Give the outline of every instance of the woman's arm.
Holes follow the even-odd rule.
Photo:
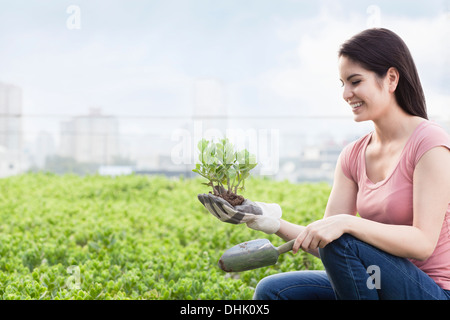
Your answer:
[[[439,237],[444,217],[450,201],[450,154],[449,149],[442,147],[432,149],[423,155],[415,169],[413,184],[414,184],[413,205],[414,214],[412,226],[392,225],[379,223],[353,216],[353,212],[349,211],[350,205],[345,206],[345,202],[349,200],[349,189],[344,188],[350,180],[343,176],[342,169],[337,165],[336,174],[338,179],[337,184],[333,189],[324,219],[314,222],[301,231],[292,251],[296,252],[299,248],[308,251],[321,247],[338,238],[344,233],[352,234],[359,239],[387,252],[398,256],[423,260],[428,258],[433,252]]]
[[[341,213],[347,213],[351,215],[356,215],[356,203],[357,185],[343,174],[341,167],[340,157],[337,162],[334,178],[334,183],[327,204],[324,217],[329,217]],[[275,234],[287,241],[297,238],[308,227],[293,224],[282,219],[280,222],[280,230]],[[302,249],[318,257],[319,256],[317,247],[313,247],[309,248],[304,248]],[[298,252],[298,247],[294,247],[294,253]]]
[[[425,153],[415,167],[413,182],[413,226],[386,225],[362,219],[351,221],[349,225],[348,232],[358,238],[387,252],[398,256],[420,260],[426,260],[433,252],[439,238],[444,218],[450,202],[450,151],[443,147],[436,147]]]

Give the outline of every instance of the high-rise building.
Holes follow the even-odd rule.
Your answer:
[[[119,155],[119,131],[118,118],[102,114],[100,108],[91,108],[88,115],[77,116],[61,124],[60,155],[66,157],[70,157],[79,162],[90,163],[96,163],[106,165],[113,164],[114,158]]]
[[[40,131],[37,135],[33,145],[34,160],[34,164],[39,168],[44,168],[48,157],[54,156],[56,152],[55,143],[54,138],[52,133],[45,131]]]
[[[22,91],[20,87],[14,85],[2,83],[0,81],[0,145],[7,149],[9,151],[21,151],[22,147]]]
[[[22,89],[17,86],[0,82],[0,149],[2,154],[0,157],[0,177],[16,174],[22,171],[23,164],[22,149],[23,140],[22,125]]]

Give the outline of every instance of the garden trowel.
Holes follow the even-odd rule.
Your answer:
[[[295,239],[292,240],[284,244],[277,248],[273,246],[269,240],[265,239],[258,239],[241,243],[225,251],[218,263],[220,269],[226,272],[238,272],[269,266],[277,263],[279,255],[292,250]]]

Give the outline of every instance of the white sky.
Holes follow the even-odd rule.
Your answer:
[[[340,44],[372,23],[392,29],[404,39],[415,58],[426,94],[430,116],[439,118],[450,119],[450,0],[355,1],[351,0],[308,1],[296,0],[85,0],[0,0],[0,81],[20,86],[23,90],[23,113],[28,114],[86,114],[90,107],[101,107],[104,113],[116,115],[192,115],[195,80],[207,78],[215,79],[223,84],[228,113],[251,116],[255,114],[292,116],[311,115],[351,116],[349,108],[341,99],[336,53]],[[65,11],[71,4],[80,7],[80,29],[69,30],[67,20],[72,16]],[[377,5],[380,9],[380,19],[367,12],[369,5]],[[25,122],[30,131],[40,120],[36,118]]]

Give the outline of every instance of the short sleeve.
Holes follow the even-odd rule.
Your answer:
[[[371,134],[369,134],[347,145],[342,151],[340,155],[340,161],[342,170],[345,176],[356,183],[358,183],[360,175],[362,168],[362,160],[361,155],[368,140],[370,140]]]
[[[350,144],[345,147],[342,151],[340,155],[340,162],[342,170],[344,174],[347,178],[351,180],[356,181],[356,180],[352,172],[350,164],[351,160],[350,154],[351,156],[351,149],[353,144]]]
[[[415,167],[423,155],[428,151],[435,147],[443,146],[450,150],[450,137],[445,130],[433,122],[429,122],[428,125],[424,126],[418,134],[418,136],[413,146],[414,150],[414,167]]]

